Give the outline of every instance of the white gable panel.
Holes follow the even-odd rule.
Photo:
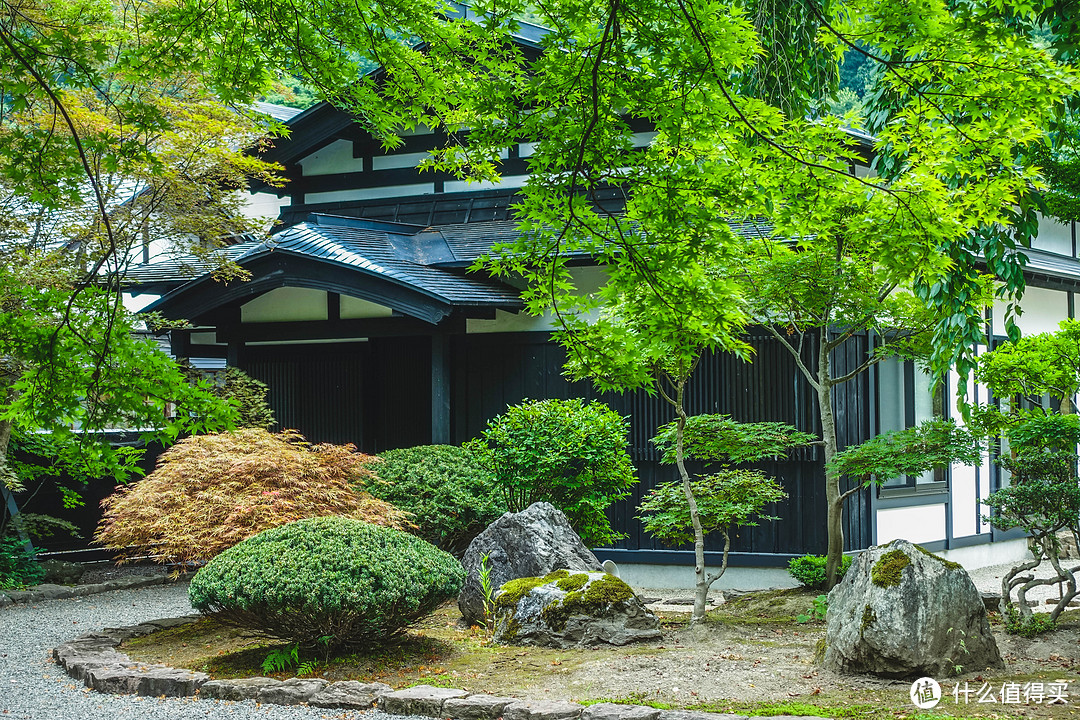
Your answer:
[[[241,307],[241,322],[264,322],[309,321],[325,320],[328,318],[326,293],[321,290],[307,288],[281,287],[270,291],[248,302]]]
[[[302,168],[305,177],[343,173],[363,172],[363,158],[353,158],[353,145],[351,141],[339,139],[297,162]]]

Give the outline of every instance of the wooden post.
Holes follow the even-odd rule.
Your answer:
[[[448,336],[442,333],[432,334],[431,353],[431,444],[448,444],[450,440],[450,399],[448,353]]]

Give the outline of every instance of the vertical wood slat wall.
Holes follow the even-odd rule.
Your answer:
[[[250,348],[243,369],[270,386],[270,402],[277,413],[278,427],[297,427],[313,441],[353,442],[366,452],[430,443],[430,338],[400,337],[334,345]],[[598,394],[587,382],[569,382],[562,374],[564,351],[549,340],[546,332],[455,336],[450,346],[451,438],[455,444],[477,436],[491,418],[524,399],[581,397],[600,400],[630,419],[630,449],[640,480],[629,497],[611,509],[613,525],[629,536],[616,547],[632,550],[669,549],[644,532],[634,515],[644,493],[659,483],[676,478],[674,468],[660,464],[658,452],[649,441],[658,427],[672,420],[675,414],[661,398],[643,392]],[[704,356],[687,391],[689,413],[728,413],[740,421],[781,421],[818,434],[816,394],[799,374],[792,358],[778,341],[760,331],[749,338],[755,352],[749,363],[725,353]],[[744,529],[734,541],[734,551],[783,554],[825,551],[824,476],[820,448],[797,450],[786,460],[761,465],[781,478],[789,498],[768,512],[782,519]],[[835,405],[840,445],[860,442],[869,436],[868,381],[864,376],[836,389]],[[868,490],[848,502],[845,515],[845,545],[850,549],[865,547],[872,541]],[[856,337],[833,354],[837,374],[854,367],[867,348],[865,337]],[[803,356],[808,362],[817,355],[817,338],[807,337]],[[708,550],[722,550],[722,538],[708,538]]]

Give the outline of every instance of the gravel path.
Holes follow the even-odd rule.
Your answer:
[[[298,720],[332,718],[344,720],[398,720],[397,717],[374,711],[367,713],[312,708],[257,705],[252,700],[239,703],[212,700],[164,699],[106,695],[90,692],[64,673],[51,659],[52,648],[81,634],[107,627],[136,624],[143,621],[193,613],[187,598],[186,583],[110,592],[78,598],[47,601],[29,606],[18,604],[0,608],[0,718],[18,720],[177,720],[216,718],[235,720]]]

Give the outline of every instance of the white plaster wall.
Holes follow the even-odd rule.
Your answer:
[[[304,177],[363,171],[363,158],[353,158],[353,143],[348,140],[339,139],[301,160],[297,164],[301,166]]]
[[[254,323],[265,322],[302,321],[327,320],[327,303],[325,291],[307,288],[285,287],[275,289],[253,299],[241,307],[241,321]]]
[[[414,168],[423,160],[430,157],[430,152],[426,152],[392,154],[376,156],[372,157],[372,170],[378,170],[408,168]]]
[[[122,293],[122,304],[128,311],[133,313],[138,312],[160,298],[160,295],[150,294],[140,294],[136,295],[131,293]]]
[[[635,589],[647,588],[660,589],[686,589],[689,593],[694,587],[694,568],[691,560],[685,565],[669,565],[634,563],[618,563],[618,571],[621,579]],[[735,589],[742,590],[755,590],[775,588],[789,588],[800,586],[784,568],[744,567],[729,567],[721,578],[711,586],[713,590]]]
[[[1023,314],[1016,318],[1016,322],[1024,336],[1056,331],[1060,322],[1068,317],[1067,296],[1065,292],[1034,287],[1028,287],[1020,303]],[[1004,322],[1006,303],[995,299],[993,310],[993,331],[995,335],[1005,336]]]
[[[430,194],[435,193],[434,182],[401,185],[309,193],[305,194],[304,203],[338,202],[345,201],[375,199]]]
[[[982,545],[951,549],[936,553],[950,561],[960,563],[968,570],[1003,564],[1011,564],[1032,558],[1025,538],[1017,539]]]
[[[465,180],[449,180],[444,182],[444,192],[451,193],[501,188],[512,188],[521,187],[525,185],[528,179],[529,175],[510,175],[503,176],[497,181],[480,181],[476,182]]]
[[[243,193],[246,197],[242,209],[242,214],[245,218],[254,219],[267,219],[267,228],[276,220],[280,213],[282,207],[291,205],[291,197],[287,194],[280,197],[273,193],[265,192],[258,193]]]
[[[1052,218],[1045,217],[1039,214],[1039,229],[1038,236],[1032,242],[1033,248],[1072,257],[1072,232],[1071,223],[1063,223]]]
[[[542,316],[534,316],[523,312],[513,313],[497,310],[495,319],[466,319],[466,333],[534,332],[549,331],[559,326],[550,311]],[[602,267],[589,266],[571,268],[570,271],[579,291],[583,293],[595,292],[606,280],[606,272]]]
[[[632,134],[632,146],[636,148],[649,146],[656,137],[658,133],[654,132],[639,132]],[[522,158],[530,157],[535,154],[537,143],[525,142],[519,144],[518,156]]]
[[[367,300],[346,295],[340,295],[340,319],[357,319],[383,317],[390,317],[394,313],[390,307],[371,302]]]
[[[877,510],[877,533],[876,544],[881,545],[900,538],[916,543],[926,543],[945,539],[945,512],[946,504],[939,504]]]
[[[954,537],[963,537],[977,534],[978,530],[976,519],[976,468],[962,465],[954,465],[951,472],[952,496],[952,532]]]

